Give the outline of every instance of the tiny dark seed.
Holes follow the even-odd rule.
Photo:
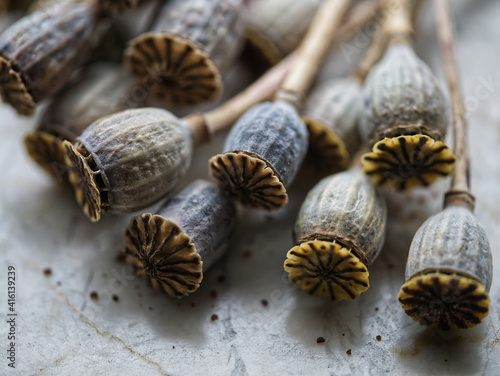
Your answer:
[[[351,356],[352,352],[351,349],[348,349],[346,352],[347,355]]]
[[[119,297],[117,295],[113,295],[112,297],[113,301],[118,302],[119,301]]]
[[[263,299],[262,298],[261,303],[264,307],[267,307],[268,305],[268,301],[267,299]]]
[[[47,276],[51,276],[52,274],[52,270],[49,268],[47,268],[43,270],[44,275]]]
[[[153,307],[150,306],[149,309],[151,312],[153,309]]]
[[[212,314],[211,317],[211,321],[215,321],[218,320],[218,315],[216,314]]]
[[[318,337],[316,341],[319,345],[319,343],[323,343],[325,342],[325,338],[323,337]]]
[[[380,342],[382,338],[380,335],[377,335],[376,337],[377,341],[379,341]]]
[[[212,290],[210,294],[212,298],[215,298],[213,299],[217,298],[218,295],[216,290]]]
[[[93,291],[90,293],[90,297],[93,301],[97,301],[99,300],[99,296],[97,292]]]
[[[218,284],[219,283],[223,283],[225,281],[226,277],[224,275],[220,275],[217,279]]]
[[[124,263],[126,259],[126,254],[124,252],[120,251],[120,253],[119,251],[115,257],[115,261],[118,263]]]

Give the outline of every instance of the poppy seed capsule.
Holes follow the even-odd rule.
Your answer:
[[[52,101],[45,111],[37,129],[25,137],[24,143],[30,157],[45,170],[57,178],[64,178],[66,149],[62,146],[65,139],[73,143],[92,122],[102,117],[127,108],[137,106],[141,103],[127,99],[132,85],[132,80],[126,72],[117,65],[113,64],[98,64],[86,68],[77,80],[64,88]]]
[[[96,23],[96,19],[89,5],[85,3],[80,5],[55,7],[36,12],[23,18],[8,28],[5,32],[0,35],[0,93],[4,102],[10,103],[20,115],[30,115],[34,112],[36,103],[55,94],[64,86],[78,66],[82,64],[89,48],[93,29]]]
[[[490,299],[488,295],[492,281],[492,257],[489,244],[483,229],[471,210],[462,206],[451,205],[439,213],[429,218],[418,230],[411,244],[406,269],[406,281],[401,288],[398,297],[402,307],[408,315],[421,324],[435,326],[443,330],[470,328],[480,323],[488,314]]]
[[[251,54],[256,56],[271,65],[275,64],[294,50],[301,42],[306,33],[311,22],[318,7],[321,2],[320,0],[304,0],[300,1],[278,0],[252,0],[249,4],[246,14],[247,24],[245,32],[245,36],[248,44],[247,48],[251,48]]]
[[[288,201],[286,188],[293,180],[307,151],[308,136],[306,127],[293,106],[285,101],[263,102],[253,107],[242,116],[233,127],[226,139],[224,146],[224,152],[213,157],[209,161],[210,175],[215,178],[217,184],[231,196],[247,206],[269,210],[276,210],[286,205]]]
[[[390,46],[381,61],[373,68],[368,77],[363,92],[363,109],[360,121],[360,132],[366,141],[373,145],[372,152],[363,155],[364,172],[373,177],[376,184],[393,184],[400,189],[406,189],[415,186],[427,186],[434,182],[438,177],[447,175],[452,171],[455,159],[449,147],[442,142],[446,134],[447,124],[447,109],[442,91],[429,68],[416,55],[410,46],[402,44],[395,44]]]
[[[67,151],[66,162],[69,167],[69,177],[78,202],[89,219],[94,222],[99,220],[102,213],[122,213],[135,211],[153,204],[173,189],[188,169],[191,159],[193,144],[189,127],[166,110],[151,108],[141,108],[120,112],[97,120],[88,127],[73,145],[65,140],[63,144]]]
[[[237,222],[236,209],[230,200],[224,196],[214,184],[201,180],[197,180],[173,196],[156,215],[146,214],[135,216],[126,230],[125,245],[126,261],[133,265],[138,275],[149,280],[152,286],[156,289],[160,288],[170,295],[179,298],[190,294],[197,290],[203,278],[203,273],[217,260],[223,255],[236,228]]]
[[[300,210],[294,229],[295,246],[288,253],[284,266],[290,281],[312,296],[321,297],[334,301],[357,299],[361,293],[369,288],[369,273],[368,268],[378,255],[383,245],[385,237],[387,210],[385,203],[377,193],[367,176],[357,169],[351,169],[322,179],[308,194]]]
[[[193,105],[216,99],[222,92],[221,72],[228,68],[237,56],[242,32],[238,17],[242,0],[172,0],[165,5],[151,32],[142,35],[132,40],[125,53],[125,60],[137,78],[152,77],[159,83],[152,92],[165,102],[184,105]]]
[[[359,80],[351,79],[343,79],[326,82],[314,88],[308,97],[302,112],[302,117],[309,131],[309,142],[308,153],[306,157],[306,164],[321,174],[331,174],[346,169],[350,160],[350,156],[360,144],[358,129],[358,119],[361,108]]]

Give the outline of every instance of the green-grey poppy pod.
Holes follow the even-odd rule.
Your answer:
[[[432,325],[444,330],[469,328],[478,324],[488,315],[490,299],[488,295],[492,280],[492,257],[488,240],[481,225],[473,213],[466,206],[450,205],[439,213],[429,218],[419,229],[414,237],[410,249],[406,269],[406,280],[399,293],[399,300],[406,313],[415,320],[424,325]]]
[[[383,245],[385,238],[387,211],[385,203],[373,187],[369,178],[356,168],[351,169],[322,179],[308,194],[300,210],[294,229],[295,246],[288,252],[284,267],[289,274],[289,280],[310,295],[323,297],[332,301],[357,299],[361,293],[369,288],[369,273],[368,268],[378,255]]]

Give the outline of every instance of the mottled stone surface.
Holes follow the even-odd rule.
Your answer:
[[[473,190],[477,199],[476,213],[490,241],[495,269],[491,293],[491,312],[481,325],[464,331],[443,333],[420,326],[404,313],[397,300],[397,294],[404,279],[406,256],[412,235],[427,216],[438,211],[446,181],[439,182],[428,191],[422,189],[399,194],[389,202],[389,225],[386,245],[371,269],[370,288],[357,301],[334,304],[307,296],[288,283],[283,267],[286,252],[292,246],[291,233],[295,217],[306,192],[315,182],[299,178],[290,188],[290,204],[282,210],[271,214],[248,210],[242,213],[242,226],[228,254],[208,271],[200,289],[188,298],[178,301],[159,291],[152,291],[143,280],[134,277],[132,268],[114,259],[123,246],[123,232],[131,216],[108,217],[93,225],[84,217],[70,193],[59,187],[29,159],[22,146],[22,137],[36,126],[33,121],[16,117],[13,110],[3,104],[0,108],[0,169],[2,176],[0,183],[0,324],[0,375],[73,375],[77,374],[134,375],[309,375],[497,375],[500,368],[500,236],[499,182],[500,178],[500,72],[498,68],[500,3],[495,0],[477,2],[455,0],[459,37],[458,50],[471,127]],[[5,354],[7,349],[6,294],[8,264],[17,267],[17,309],[16,370],[7,369]],[[416,50],[443,82],[433,31],[433,18],[428,14]],[[207,177],[207,159],[221,150],[224,137],[215,137],[215,144],[200,149],[186,183],[197,177]],[[340,64],[353,66],[341,51],[337,57]],[[91,291],[98,292],[98,301],[91,300]],[[50,277],[43,274],[46,267],[52,270]],[[316,343],[319,337],[324,337],[325,343]],[[348,70],[340,66],[334,73]]]

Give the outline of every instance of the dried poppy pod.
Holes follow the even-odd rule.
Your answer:
[[[278,0],[252,0],[249,4],[246,14],[247,24],[245,32],[245,37],[247,41],[247,47],[251,56],[261,59],[271,65],[275,64],[298,47],[306,33],[311,22],[318,7],[321,2],[320,0],[304,0],[300,1]]]
[[[139,101],[129,100],[130,90],[133,86],[133,81],[127,73],[120,65],[109,63],[105,64],[96,64],[84,69],[76,81],[66,86],[52,101],[45,111],[36,130],[28,134],[24,139],[24,143],[30,157],[45,170],[56,177],[66,179],[65,168],[65,160],[66,150],[63,146],[63,140],[74,142],[91,123],[100,118],[115,112],[140,105]]]
[[[408,44],[392,44],[382,59],[372,70],[367,79],[363,92],[363,109],[360,124],[360,133],[373,147],[372,152],[366,154],[363,158],[364,171],[373,177],[377,185],[389,184],[401,189],[429,185],[441,176],[446,176],[452,171],[455,158],[448,146],[442,141],[445,137],[448,123],[447,118],[447,108],[441,89],[431,71],[416,55]]]
[[[429,218],[418,230],[411,244],[406,269],[406,281],[401,288],[398,296],[400,304],[407,314],[420,324],[436,326],[442,330],[470,328],[480,323],[488,314],[490,299],[488,295],[492,280],[492,257],[489,244],[484,231],[474,214],[465,206],[451,205],[439,213]]]
[[[235,230],[237,223],[236,209],[230,200],[224,196],[214,184],[201,180],[197,180],[172,197],[156,215],[146,214],[133,217],[125,233],[125,250],[127,262],[133,265],[138,275],[149,280],[153,288],[160,288],[170,295],[179,298],[190,294],[197,290],[203,278],[203,275],[213,263],[223,255]]]
[[[161,83],[153,89],[153,93],[166,102],[184,105],[193,105],[216,99],[222,92],[221,72],[228,68],[238,53],[242,28],[238,16],[241,9],[242,0],[175,0],[167,2],[151,31],[133,39],[125,52],[125,60],[137,78],[153,77]]]
[[[193,142],[189,127],[166,110],[151,108],[143,108],[123,111],[97,120],[88,127],[73,145],[67,141],[62,142],[67,152],[66,162],[70,167],[69,176],[77,201],[91,221],[98,221],[103,213],[121,213],[135,211],[153,204],[174,188],[189,166],[193,147]]]
[[[378,255],[383,245],[385,237],[387,210],[385,203],[377,193],[367,176],[355,167],[345,171],[322,179],[308,194],[300,210],[294,229],[295,246],[288,252],[284,267],[285,271],[289,273],[289,280],[310,295],[321,297],[334,301],[357,299],[361,293],[369,288],[369,267]]]
[[[313,88],[306,101],[302,114],[302,118],[306,125],[309,132],[309,145],[306,160],[307,165],[321,174],[331,174],[346,169],[350,160],[350,156],[358,147],[360,143],[358,128],[358,121],[361,108],[361,89],[359,81],[353,78],[348,78],[330,81]]]
[[[69,79],[71,75],[83,61],[88,51],[93,29],[96,23],[96,17],[88,3],[71,6],[52,7],[43,11],[36,12],[21,19],[0,35],[0,93],[3,100],[13,106],[19,114],[30,115],[34,112],[36,104],[43,99],[53,95],[61,89]]]
[[[209,161],[210,174],[216,179],[217,184],[231,196],[248,206],[269,210],[275,210],[287,205],[288,197],[286,188],[294,178],[307,152],[308,135],[306,127],[293,106],[285,101],[259,103],[244,114],[232,128],[224,144],[224,152],[213,157]]]

